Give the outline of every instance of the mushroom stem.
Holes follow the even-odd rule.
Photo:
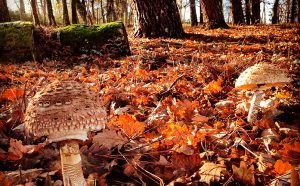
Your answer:
[[[63,143],[60,147],[60,151],[61,161],[62,171],[64,186],[86,186],[87,184],[84,178],[82,167],[81,158],[79,149],[79,145],[76,141],[72,140],[71,141],[67,141]]]
[[[254,94],[252,99],[251,102],[250,108],[248,113],[247,120],[250,123],[254,123],[252,122],[256,121],[257,117],[258,109],[260,102],[261,99],[263,95],[263,91],[256,91]]]

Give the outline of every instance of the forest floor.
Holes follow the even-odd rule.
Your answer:
[[[89,140],[81,144],[84,173],[90,185],[253,185],[299,185],[300,159],[300,44],[300,28],[295,26],[240,26],[229,29],[206,30],[199,28],[184,27],[189,36],[183,39],[145,39],[129,38],[132,55],[114,61],[105,55],[100,57],[92,54],[81,54],[53,59],[44,59],[42,63],[31,61],[20,63],[0,63],[0,185],[61,185],[60,161],[56,143],[45,145],[45,138],[33,140],[25,137],[23,132],[14,128],[22,124],[26,106],[33,95],[44,85],[58,78],[72,79],[89,84],[91,91],[99,92],[104,100],[109,117],[107,127],[104,131],[91,134]],[[256,63],[271,63],[285,70],[294,81],[281,88],[274,88],[266,91],[264,98],[265,109],[260,110],[258,120],[253,125],[246,121],[251,93],[234,90],[234,84],[240,73]]]

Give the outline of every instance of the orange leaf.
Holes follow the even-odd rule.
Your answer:
[[[221,85],[223,82],[223,80],[220,76],[217,81],[213,81],[209,83],[205,88],[204,86],[204,91],[205,93],[216,94],[222,91],[222,87]]]
[[[133,116],[129,114],[125,113],[127,114],[121,115],[119,116],[111,120],[112,121],[108,124],[112,126],[117,126],[121,128],[129,137],[131,137],[142,134],[144,132],[145,128],[145,124],[142,122],[137,121],[137,119]]]
[[[245,162],[243,161],[240,162],[240,166],[239,168],[234,165],[232,165],[233,173],[234,178],[246,184],[253,185],[255,185],[254,170],[254,166],[252,165],[248,168]]]
[[[294,167],[290,164],[288,163],[290,162],[285,162],[285,163],[280,159],[278,160],[277,160],[274,166],[276,172],[280,175],[284,174],[285,173],[289,170],[292,170]]]
[[[1,98],[6,100],[13,101],[18,98],[23,96],[24,92],[23,89],[18,89],[14,87],[12,88],[8,89],[7,88],[4,92],[1,97]]]

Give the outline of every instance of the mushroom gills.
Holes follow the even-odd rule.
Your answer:
[[[250,108],[248,113],[247,120],[249,123],[253,123],[255,120],[256,122],[257,116],[259,105],[264,93],[263,91],[256,91],[253,96],[251,102]]]
[[[87,184],[84,178],[82,167],[79,145],[76,141],[72,140],[68,141],[67,141],[62,144],[61,143],[60,149],[61,163],[62,169],[63,181],[65,186],[86,186]]]

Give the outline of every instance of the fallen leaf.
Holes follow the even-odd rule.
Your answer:
[[[203,182],[204,182],[210,185],[211,182],[218,182],[220,180],[221,174],[222,171],[226,171],[225,165],[212,163],[213,162],[207,162],[199,169],[199,173],[201,177],[200,181]]]
[[[278,160],[277,160],[274,166],[276,172],[280,175],[284,174],[285,173],[289,170],[292,170],[294,167],[290,164],[288,163],[290,162],[284,162],[280,159]]]
[[[243,161],[240,162],[240,166],[239,168],[234,165],[232,165],[233,173],[234,178],[239,181],[243,182],[243,183],[251,185],[255,185],[254,171],[254,167],[252,164],[248,169],[246,163]]]
[[[93,143],[97,143],[103,145],[109,149],[113,148],[111,147],[121,146],[126,143],[128,142],[127,138],[123,137],[122,135],[117,133],[116,131],[107,129],[104,129],[103,132],[98,133],[98,134],[93,137]]]

